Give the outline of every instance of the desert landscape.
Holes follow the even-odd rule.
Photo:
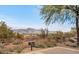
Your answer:
[[[13,21],[16,21],[14,20],[12,21],[12,20],[9,20],[8,21],[3,18],[0,17],[1,20],[0,20],[0,54],[28,54],[28,53],[39,54],[41,53],[41,54],[58,54],[59,53],[59,54],[65,54],[66,52],[67,54],[74,54],[75,53],[75,54],[78,54],[79,53],[79,28],[78,28],[78,18],[76,16],[79,16],[79,8],[78,5],[76,6],[73,5],[72,7],[71,5],[67,5],[67,6],[59,6],[59,5],[55,6],[54,5],[41,6],[40,9],[38,8],[39,10],[38,10],[40,12],[41,15],[40,15],[40,17],[42,16],[42,19],[45,19],[43,21],[46,21],[43,23],[45,26],[42,26],[41,28],[37,23],[37,22],[35,22],[35,21],[39,19],[35,18],[35,16],[34,15],[36,15],[37,16],[35,13],[34,15],[31,15],[32,13],[34,13],[35,11],[32,11],[35,10],[35,9],[32,10],[30,8],[36,8],[36,6],[0,6],[0,7],[3,7],[3,9],[0,10],[2,12],[2,14],[6,14],[9,15],[9,13],[11,13],[12,15],[15,15],[16,13],[19,13],[17,15],[19,15],[18,18],[16,18],[17,17],[11,16],[17,19],[19,18],[21,21],[18,20],[17,21],[13,23]],[[24,20],[22,21],[21,18],[19,16],[22,16],[23,15],[24,17],[27,17],[25,19],[27,18],[28,19],[28,17],[32,19],[32,18],[36,19],[34,22],[34,23],[33,22],[32,20],[29,21],[28,20]],[[64,26],[62,27],[63,23],[68,23],[68,24],[65,24],[66,26],[70,26],[70,27],[68,27],[69,31],[66,31],[67,30],[67,27],[65,27]],[[16,10],[16,7],[19,9],[24,7],[24,9],[23,10],[20,10],[20,11]],[[37,27],[40,27],[40,28],[36,28],[36,27],[35,28],[32,26],[32,23],[34,24],[34,26],[36,25],[38,25]],[[52,24],[55,23],[53,26],[51,27],[51,26],[48,25],[52,22]],[[13,9],[11,9],[11,12],[9,12],[9,10],[7,8],[13,8]],[[31,24],[27,28],[23,28],[29,24]],[[61,29],[60,29],[60,26],[58,26],[60,24],[61,21],[62,25],[61,25]],[[22,24],[25,25],[25,26],[22,27],[22,25],[20,26],[19,24]],[[12,28],[12,26],[15,26],[16,28]],[[25,16],[25,13],[27,11],[27,13],[26,13],[27,16]],[[15,24],[18,24],[18,26],[16,27]],[[28,10],[30,10],[30,12],[28,13]],[[17,28],[17,27],[22,27],[22,28]],[[34,17],[30,17],[30,15]],[[24,10],[26,8],[26,11]],[[26,23],[29,23],[26,25]],[[73,24],[72,26],[70,24]],[[56,27],[56,30],[55,30],[55,27]],[[13,9],[15,9],[15,11]],[[38,14],[38,12],[36,12]],[[18,21],[18,23],[16,23]],[[40,22],[38,21],[38,23]],[[55,23],[56,21],[57,23]],[[58,25],[56,25],[58,23]],[[54,28],[52,29],[52,27]],[[54,32],[53,30],[55,30]],[[22,11],[25,11],[25,12]],[[8,22],[11,21],[11,22]],[[5,7],[7,7],[5,8]],[[25,21],[27,21],[25,22]],[[69,24],[69,23],[71,23]],[[63,28],[65,28],[63,29]],[[29,9],[28,8],[29,8]],[[64,9],[63,9],[64,8]],[[5,9],[6,9],[6,10]],[[28,10],[27,9],[28,9]],[[13,13],[14,12],[14,13]],[[21,13],[21,14],[20,14]],[[23,13],[24,13],[24,14]],[[27,13],[28,13],[28,14]],[[29,16],[28,15],[29,15]],[[24,21],[24,22],[23,21]],[[12,22],[12,23],[11,22]],[[9,24],[10,23],[10,24]],[[11,25],[12,25],[12,26]],[[31,26],[30,26],[31,25]],[[32,26],[32,27],[31,26]],[[58,27],[57,26],[58,26]],[[50,28],[49,27],[50,27]],[[63,31],[62,31],[63,30]]]

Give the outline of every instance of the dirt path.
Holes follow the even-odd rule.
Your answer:
[[[41,50],[33,51],[26,54],[79,54],[79,50],[70,48],[62,47],[56,47],[52,48],[42,49]]]

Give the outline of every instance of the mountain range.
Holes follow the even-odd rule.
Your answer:
[[[36,33],[40,33],[42,31],[40,29],[28,28],[26,29],[14,29],[13,31],[17,33],[21,33],[22,35],[22,33],[27,34]]]

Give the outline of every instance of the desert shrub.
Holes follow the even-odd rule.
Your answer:
[[[25,48],[27,48],[28,44],[27,42],[24,42],[18,45],[19,46],[24,49]]]
[[[23,44],[21,43],[23,42],[18,39],[17,39],[12,43],[15,45],[16,45]]]
[[[56,45],[57,44],[49,43],[45,45],[47,45],[47,47],[55,47]]]
[[[45,48],[52,47],[56,46],[56,44],[41,44],[34,47],[39,48]]]
[[[0,43],[0,48],[4,48],[4,44]]]
[[[19,53],[23,52],[21,51],[24,49],[19,46],[17,46],[15,50],[15,52]]]
[[[71,39],[68,40],[73,43],[75,42],[75,41]]]
[[[45,46],[40,44],[41,45],[34,46],[37,48],[45,48]]]
[[[4,49],[1,48],[0,51],[1,54],[6,54],[17,53],[21,53],[22,50],[27,47],[27,44],[25,42],[18,45],[15,45],[11,44],[4,46]]]
[[[53,39],[49,39],[51,38],[44,40],[38,40],[35,45],[36,45],[36,48],[45,48],[52,47],[56,46],[56,41]]]
[[[24,39],[24,35],[19,33],[16,33],[16,38],[19,39]]]
[[[6,50],[6,49],[0,49],[0,54],[9,54],[11,52]]]
[[[69,46],[69,44],[64,44],[67,46]]]
[[[38,48],[43,48],[54,47],[56,46],[56,44],[52,42],[43,42],[41,43],[36,45],[35,47]]]
[[[70,46],[73,47],[78,47],[76,45],[72,45],[74,46]]]
[[[0,54],[6,54],[8,53],[2,50],[0,50]]]
[[[21,53],[23,49],[25,49],[27,47],[27,43],[26,42],[22,42],[18,44],[16,44],[16,47],[14,52],[19,53]]]
[[[17,45],[10,44],[5,46],[4,45],[4,49],[7,51],[12,52],[15,50],[16,46]]]
[[[7,43],[12,42],[12,38],[14,37],[14,32],[7,26],[5,22],[1,21],[0,24],[0,42],[3,43],[9,42]]]
[[[45,31],[43,30],[41,30],[40,38],[41,36],[41,38],[45,38]]]

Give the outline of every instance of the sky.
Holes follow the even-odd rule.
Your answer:
[[[32,28],[38,29],[45,28],[46,27],[43,20],[41,19],[40,12],[40,6],[38,5],[0,5],[0,21],[5,21],[7,25],[13,29],[19,29]],[[52,31],[61,31],[65,32],[70,31],[71,27],[72,27],[74,26],[69,24],[65,24],[61,25],[63,24],[53,23],[55,24],[50,24],[48,27],[49,30]]]

